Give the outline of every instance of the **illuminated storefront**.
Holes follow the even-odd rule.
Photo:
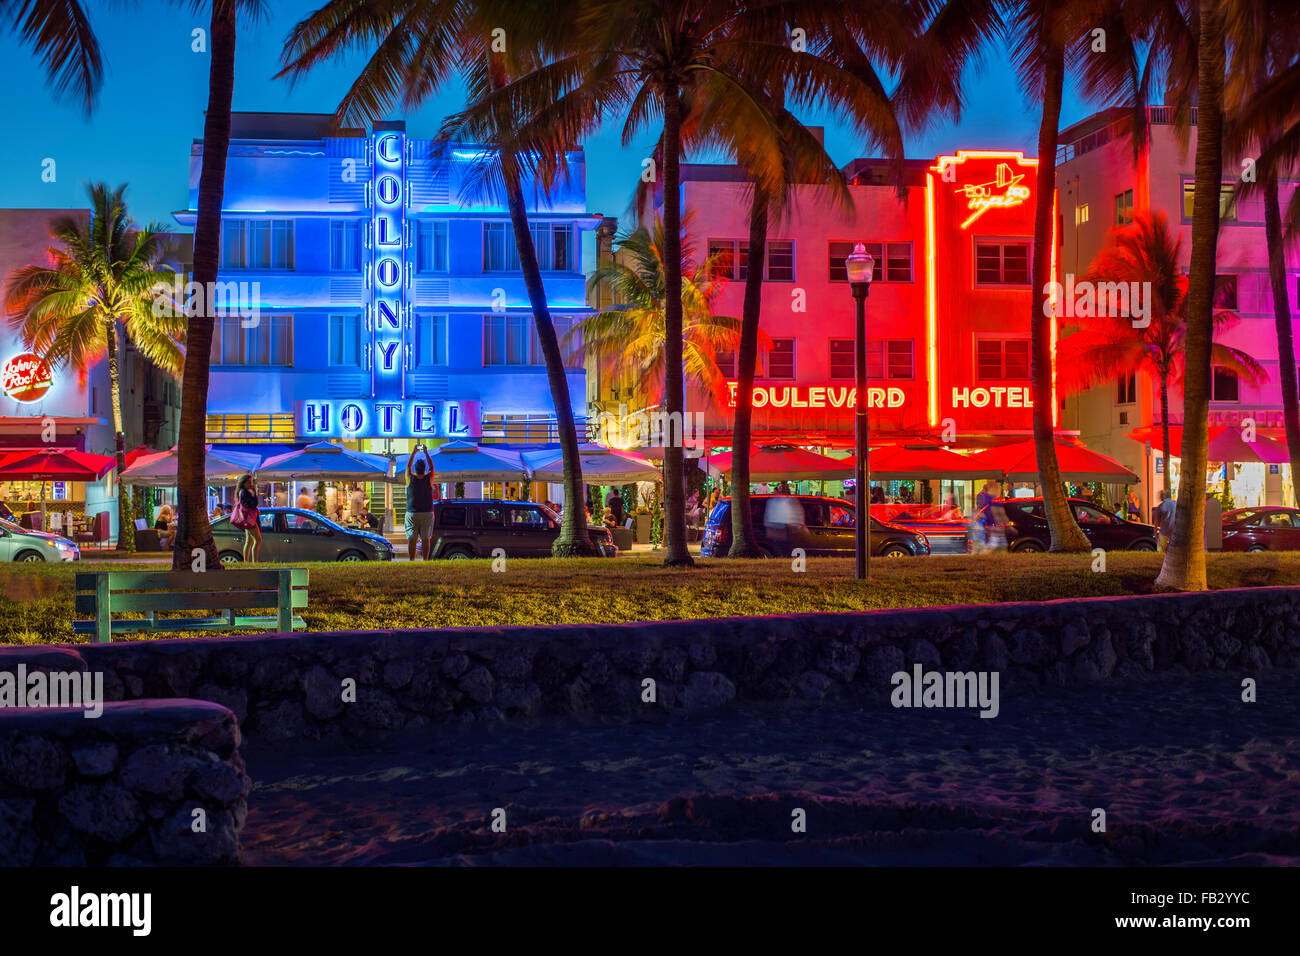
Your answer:
[[[407,453],[417,441],[433,446],[449,439],[546,443],[556,441],[556,416],[504,198],[485,194],[480,180],[483,151],[465,146],[437,150],[430,140],[409,136],[402,122],[379,123],[372,129],[330,132],[328,115],[235,114],[227,173],[220,281],[248,293],[249,300],[216,321],[208,408],[210,441],[284,445],[331,439],[370,452]],[[577,150],[569,156],[570,177],[545,197],[525,181],[531,225],[556,330],[561,337],[585,310],[584,237],[599,222],[585,211],[584,154]],[[583,427],[586,419],[584,373],[576,361],[568,373],[572,407],[564,411]],[[191,162],[190,208],[176,216],[186,226],[194,222],[202,144],[196,142]]]

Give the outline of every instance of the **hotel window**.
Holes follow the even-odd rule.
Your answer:
[[[244,329],[242,317],[236,316],[221,317],[214,322],[212,363],[226,365],[293,366],[293,315],[260,316],[256,325]]]
[[[1214,304],[1215,308],[1236,311],[1238,307],[1238,277],[1234,274],[1221,274],[1215,276],[1215,297]]]
[[[791,282],[795,281],[794,264],[794,242],[789,240],[776,240],[767,242],[767,267],[765,280],[775,282]]]
[[[361,271],[361,222],[353,220],[330,220],[330,270],[335,271]]]
[[[1117,404],[1132,404],[1137,402],[1136,373],[1120,376],[1117,380]]]
[[[738,240],[709,238],[708,243],[708,255],[710,259],[716,258],[716,274],[733,280],[744,280],[747,276],[748,254],[748,240]]]
[[[831,339],[829,345],[829,353],[830,375],[831,379],[851,380],[855,379],[855,370],[854,339]]]
[[[361,365],[362,347],[361,348],[363,323],[361,314],[338,314],[328,316],[329,332],[329,365],[334,366],[357,366]]]
[[[872,339],[865,342],[867,378],[872,379],[909,380],[914,379],[914,340],[884,340]],[[852,380],[856,377],[853,339],[832,339],[830,343],[830,378],[840,380]]]
[[[551,321],[561,353],[563,364],[566,369],[581,369],[583,365],[582,333],[570,334],[580,321],[571,316],[563,315],[551,315]],[[529,320],[532,364],[545,365],[545,360],[535,322],[530,315]]]
[[[492,314],[483,316],[484,341],[483,346],[483,366],[529,365],[530,338],[529,328],[532,323],[531,315]]]
[[[1075,226],[1089,223],[1089,205],[1086,203],[1076,205],[1075,210]]]
[[[420,220],[418,224],[417,245],[417,273],[444,273],[449,271],[448,221]],[[513,233],[509,237],[513,242]]]
[[[222,255],[222,266],[228,268],[259,270],[293,270],[293,220],[229,220],[223,222]]]
[[[721,373],[725,378],[730,380],[735,378],[737,373],[737,354],[735,349],[730,350],[719,350],[714,356],[716,365]]]
[[[781,379],[793,379],[795,375],[795,341],[792,337],[787,339],[774,339],[766,357],[767,371],[766,378]]]
[[[1224,184],[1220,186],[1220,221],[1237,221],[1237,197],[1235,185]],[[1195,181],[1183,181],[1183,218],[1184,222],[1190,222],[1193,216]]]
[[[543,271],[573,271],[572,245],[573,241],[573,226],[567,223],[531,223],[530,229],[539,267]],[[484,272],[516,272],[521,270],[518,249],[511,222],[484,222]]]
[[[889,242],[871,241],[863,243],[865,251],[873,257],[874,261],[872,282],[913,282],[913,254],[911,242]],[[835,241],[828,244],[828,270],[829,282],[847,282],[846,261],[856,242]]]
[[[1234,371],[1221,367],[1214,367],[1211,385],[1211,401],[1222,402],[1240,402],[1239,389],[1239,379]]]
[[[1133,221],[1134,196],[1133,190],[1130,189],[1115,195],[1114,201],[1115,207],[1115,225],[1126,225]]]
[[[1024,381],[1029,379],[1030,365],[1030,344],[1028,339],[979,339],[976,343],[976,367],[977,379],[981,381],[998,381],[1005,380]]]
[[[447,316],[443,314],[416,314],[416,350],[417,366],[442,366],[447,364],[447,349],[446,345],[447,327]]]
[[[1030,281],[1029,260],[1030,244],[1025,242],[976,241],[976,284],[1028,285]]]

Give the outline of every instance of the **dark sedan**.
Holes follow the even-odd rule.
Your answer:
[[[1085,500],[1072,498],[1067,500],[1080,527],[1093,545],[1107,551],[1115,550],[1156,551],[1155,528],[1149,525],[1128,521]],[[1006,531],[1008,550],[1015,552],[1041,552],[1049,549],[1051,538],[1044,510],[1043,498],[1023,498],[998,499],[996,503],[1005,512],[1008,522]]]
[[[373,532],[347,529],[317,513],[293,508],[262,508],[258,514],[263,536],[258,560],[265,562],[280,562],[393,560],[393,548],[386,538]],[[244,531],[233,526],[227,516],[213,521],[212,530],[222,565],[231,565],[243,561]]]
[[[1226,551],[1251,552],[1300,550],[1300,510],[1281,507],[1259,507],[1229,511],[1222,516],[1222,549]]]
[[[750,495],[750,504],[756,543],[765,556],[789,556],[795,548],[810,556],[828,556],[847,557],[854,555],[856,511],[853,503],[841,499],[816,496]],[[930,542],[924,533],[881,522],[873,517],[869,527],[869,550],[872,555],[889,558],[900,558],[930,554]],[[725,557],[731,545],[731,500],[727,498],[719,501],[709,516],[702,543],[701,556]],[[774,521],[783,514],[800,520]]]

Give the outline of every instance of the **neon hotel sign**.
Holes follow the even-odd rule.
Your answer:
[[[753,408],[855,408],[857,404],[857,389],[850,387],[812,386],[756,386],[753,391]],[[1032,408],[1033,404],[1028,387],[952,387],[952,407]],[[897,387],[869,387],[867,391],[867,408],[896,408],[908,403],[904,391]],[[735,408],[738,383],[728,382],[729,406]]]

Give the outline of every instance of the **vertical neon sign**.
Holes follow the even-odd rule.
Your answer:
[[[409,309],[407,302],[408,278],[406,222],[406,152],[405,133],[399,130],[386,129],[375,131],[371,190],[372,212],[371,231],[370,312],[372,393],[375,398],[392,400],[405,398],[405,339]]]

